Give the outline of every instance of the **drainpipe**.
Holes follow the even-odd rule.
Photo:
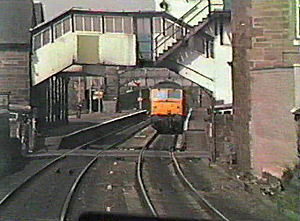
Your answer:
[[[92,81],[90,77],[89,79],[89,113],[92,113],[92,101],[93,103],[92,94]]]
[[[212,126],[213,142],[213,147],[212,158],[212,162],[216,162],[217,149],[216,144],[217,146],[216,139],[216,128],[215,115],[214,111],[215,103],[216,102],[213,96],[210,98],[212,99],[211,104],[212,102]]]
[[[208,5],[209,13],[209,17],[211,14],[211,0],[208,0]]]

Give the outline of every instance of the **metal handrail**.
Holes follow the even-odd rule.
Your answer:
[[[174,23],[170,25],[162,32],[157,36],[156,35],[155,41],[159,36],[163,35],[163,33],[172,27],[177,23],[181,21],[183,21],[183,19],[191,13],[197,8],[200,3],[202,3],[203,0],[201,0],[187,12],[179,18],[178,19],[174,21]]]
[[[160,47],[170,39],[174,37],[178,32],[183,30],[183,27],[181,27],[178,29],[165,39],[162,42],[157,40],[157,37],[161,35],[158,35],[155,39],[155,46],[156,46],[154,50],[154,51],[156,55],[156,57],[158,56],[157,53],[157,49]],[[206,9],[211,7],[209,6],[211,5],[208,5],[206,6],[202,9],[187,22],[188,23],[194,19],[201,13]],[[173,27],[177,24],[175,23],[174,22],[171,26]],[[183,38],[185,37],[187,33],[183,36]]]
[[[155,44],[155,48],[152,51],[152,53],[156,53],[155,54],[156,59],[158,56],[158,48],[159,48],[180,31],[182,31],[182,39],[187,35],[187,31],[183,32],[184,28],[185,27],[179,26],[181,27],[174,32],[173,30],[173,34],[164,39],[158,40],[159,37],[166,31],[172,27],[172,28],[178,25],[178,21],[182,21],[184,17],[185,17],[191,13],[201,2],[202,4],[202,0],[201,1],[197,3],[197,4],[181,17],[178,19],[166,29],[157,36],[156,36],[154,40]],[[219,5],[221,4],[213,4],[212,5],[211,0],[207,0],[207,5],[199,11],[199,12],[186,22],[187,24],[193,20],[201,13],[208,8],[209,13],[208,16],[210,16],[212,12],[212,6]],[[177,38],[176,40],[178,40]]]
[[[172,35],[169,36],[161,42],[158,39],[162,34],[168,30],[168,29],[173,28],[177,25],[178,21],[182,21],[185,17],[189,15],[197,8],[199,4],[203,2],[203,0],[201,0],[186,13],[169,26],[162,32],[157,36],[156,36],[154,40],[155,44],[155,49],[152,51],[154,52],[156,57],[158,57],[158,50],[156,50],[160,47],[170,39],[172,38],[180,31],[182,32],[183,38],[185,37],[187,33],[183,34],[184,27],[180,26],[175,32],[173,31]],[[194,19],[207,8],[209,9],[209,15],[211,12],[211,2],[212,1],[208,0],[208,4],[203,8],[195,15],[190,19],[186,22],[188,23],[192,21]]]

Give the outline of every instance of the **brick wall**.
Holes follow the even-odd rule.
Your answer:
[[[253,27],[251,34],[252,38],[251,49],[249,52],[249,61],[252,69],[268,68],[288,66],[292,66],[296,61],[299,62],[300,58],[298,51],[298,48],[293,45],[293,41],[295,38],[295,24],[294,20],[295,5],[293,0],[284,1],[272,0],[252,0],[252,7],[250,21]]]
[[[294,91],[292,73],[286,69],[292,70],[291,67],[300,60],[297,46],[292,45],[295,38],[294,1],[262,0],[243,0],[234,2],[232,19],[234,60],[233,58],[233,85],[234,121],[235,143],[237,146],[238,167],[247,171],[252,169],[259,177],[262,169],[267,171],[276,175],[280,174],[284,166],[278,163],[282,161],[287,166],[291,164],[294,160],[295,136],[295,126],[291,119],[291,115],[288,110],[293,107]],[[272,123],[276,121],[276,126]],[[275,99],[277,94],[278,99]]]
[[[290,112],[294,105],[294,95],[293,90],[294,72],[293,68],[278,68],[276,69],[253,71],[251,74],[252,77],[251,82],[251,120],[250,133],[252,138],[250,146],[253,153],[253,172],[259,176],[262,172],[267,172],[278,177],[282,177],[283,168],[289,167],[292,168],[293,164],[297,162],[297,145],[296,122],[294,121],[294,117]]]
[[[11,92],[10,101],[12,104],[29,105],[30,101],[30,87],[29,64],[29,52],[25,51],[19,51],[15,50],[15,51],[9,50],[11,51],[0,51],[0,92]]]

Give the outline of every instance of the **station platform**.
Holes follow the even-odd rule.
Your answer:
[[[45,131],[42,135],[43,140],[42,144],[39,144],[34,151],[47,151],[51,149],[53,149],[53,150],[57,149],[63,137],[67,136],[70,134],[95,125],[117,118],[137,112],[137,110],[130,110],[128,111],[124,111],[117,113],[102,113],[96,112],[88,114],[82,114],[80,118],[78,118],[74,115],[69,116],[69,123],[66,125],[62,125],[55,127],[50,128],[46,130]]]
[[[185,133],[185,141],[186,151],[191,152],[197,153],[201,153],[201,155],[205,155],[209,156],[210,154],[210,148],[209,141],[208,137],[209,123],[208,121],[205,121],[205,119],[208,119],[207,109],[205,108],[193,108],[193,109],[189,122],[188,126],[188,130]]]

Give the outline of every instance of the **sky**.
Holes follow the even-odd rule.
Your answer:
[[[135,11],[144,10],[151,11],[155,10],[155,0],[38,0],[43,3],[45,8],[45,14],[46,20],[55,16],[73,7],[81,7],[95,9],[103,10],[118,11]]]

